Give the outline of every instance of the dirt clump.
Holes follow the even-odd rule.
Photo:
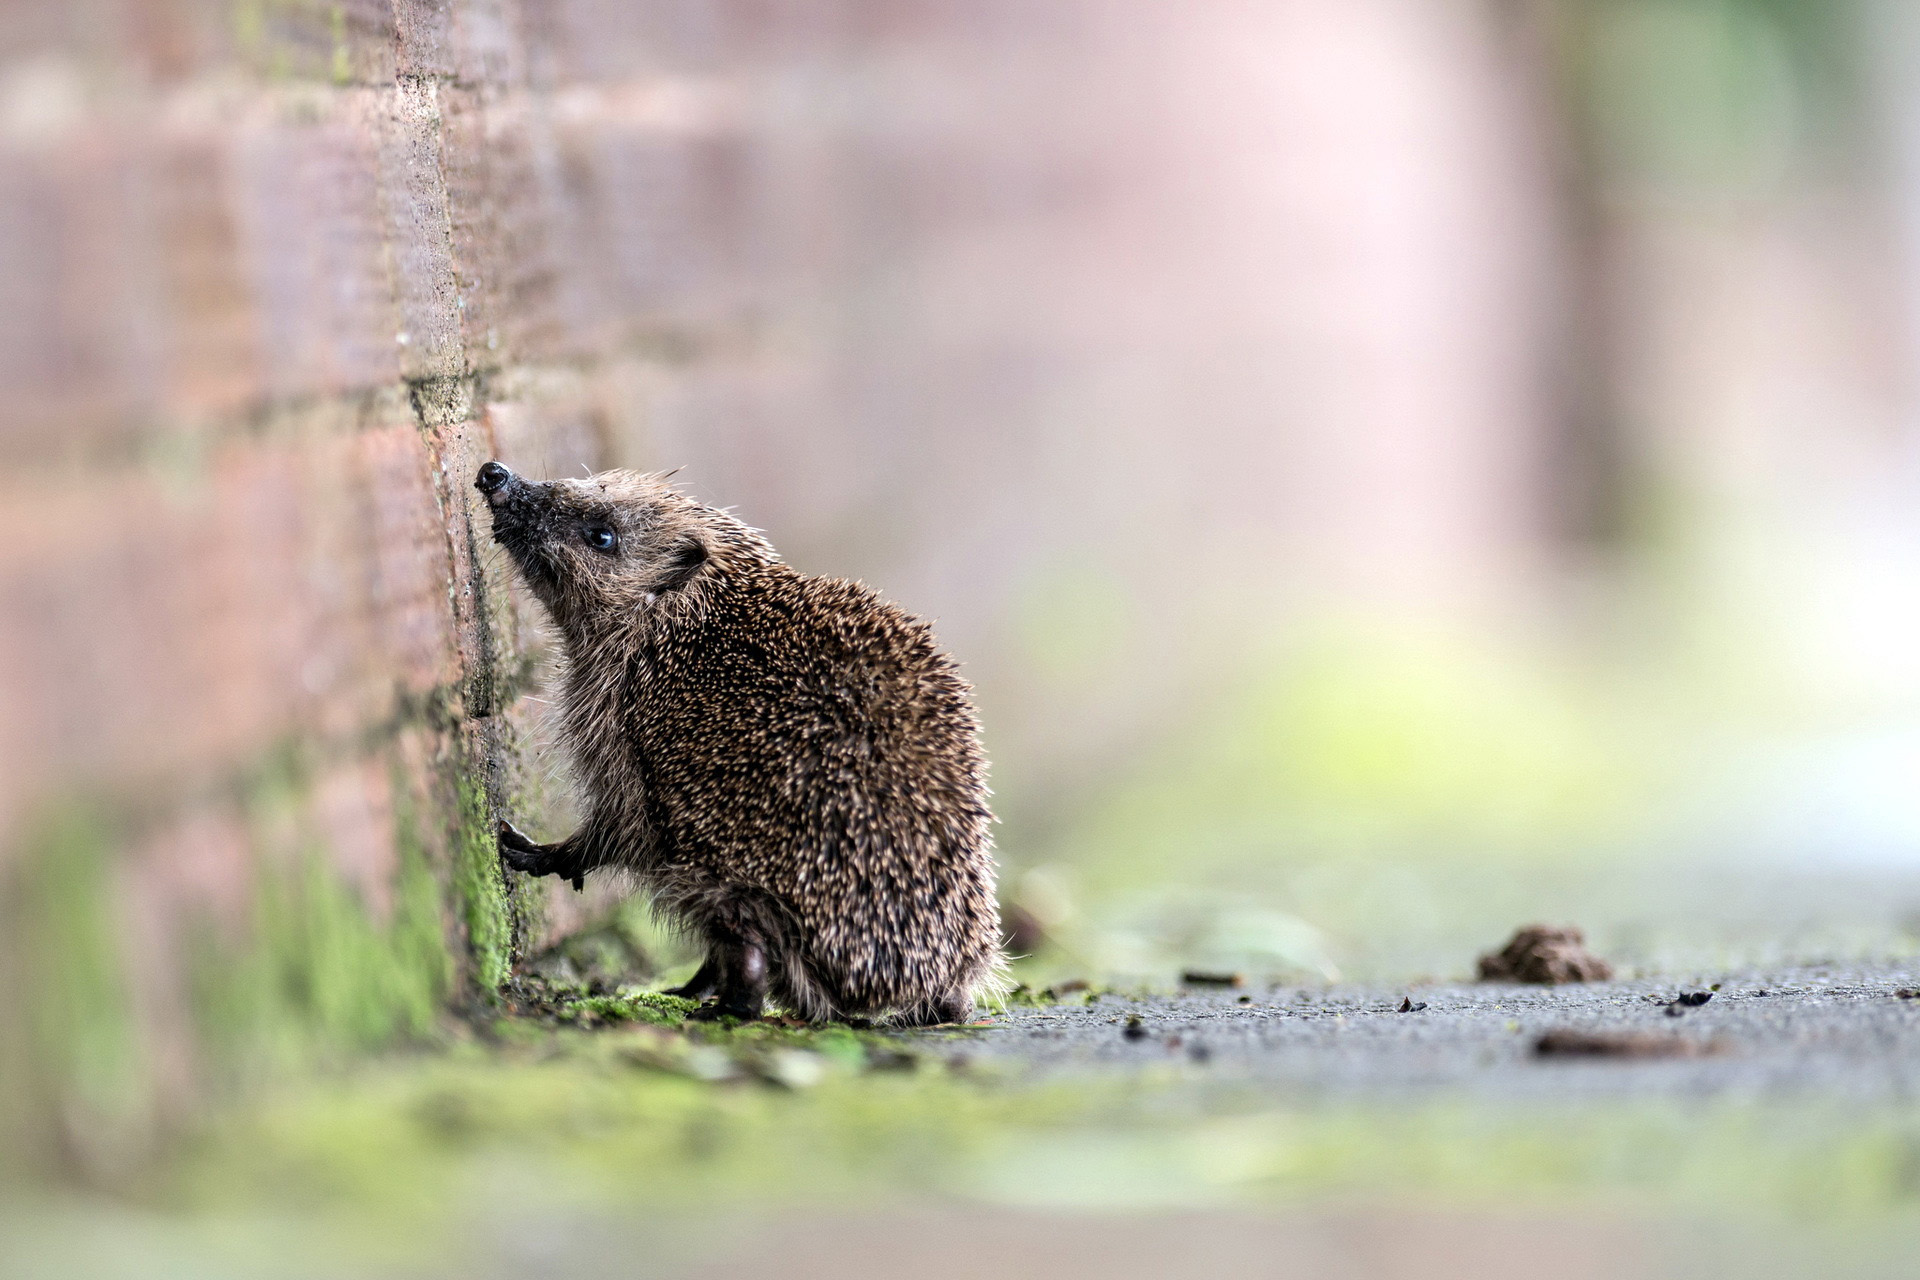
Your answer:
[[[1196,970],[1187,970],[1181,974],[1182,985],[1195,986],[1217,986],[1238,988],[1245,984],[1245,976],[1236,972],[1216,972]]]
[[[1540,1057],[1684,1058],[1713,1055],[1723,1051],[1719,1043],[1646,1032],[1601,1032],[1570,1030],[1555,1030],[1543,1034],[1534,1042],[1533,1053]]]
[[[1512,982],[1549,985],[1610,980],[1614,976],[1611,964],[1587,950],[1582,930],[1571,926],[1562,928],[1534,925],[1521,928],[1500,951],[1481,956],[1478,962],[1479,980],[1489,982]]]

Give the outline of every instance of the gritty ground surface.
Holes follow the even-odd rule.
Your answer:
[[[1490,984],[1388,988],[1194,990],[1175,997],[1098,996],[1089,1003],[1011,1009],[963,1051],[1045,1075],[1084,1071],[1125,1071],[1174,1062],[1220,1077],[1285,1085],[1289,1095],[1392,1095],[1453,1090],[1517,1097],[1746,1095],[1776,1097],[1820,1095],[1863,1101],[1920,1099],[1920,1001],[1895,994],[1920,987],[1920,960],[1872,966],[1827,965],[1549,987]],[[1534,1047],[1546,1033],[1571,1030],[1630,1039],[1640,1052],[1618,1057],[1539,1056]],[[1710,1002],[1671,1006],[1680,994],[1710,991]],[[1657,1052],[1675,1039],[1681,1054]],[[1400,1013],[1402,1003],[1426,1005]]]
[[[259,1097],[209,1128],[147,1200],[48,1193],[11,1211],[0,1186],[0,1276],[407,1277],[870,1275],[1001,1276],[1273,1275],[1295,1277],[1889,1277],[1909,1274],[1920,1198],[1920,998],[1920,959],[1722,972],[1692,971],[1599,984],[1217,989],[1135,998],[1110,993],[1009,1010],[982,1027],[889,1033],[779,1026],[681,1028],[663,1021],[520,1019],[517,1035],[381,1060]],[[1539,1057],[1535,1045],[1555,1032],[1695,1051],[1682,1056]]]

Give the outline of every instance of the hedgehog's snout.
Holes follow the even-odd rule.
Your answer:
[[[488,461],[480,468],[475,481],[476,488],[486,496],[491,504],[497,506],[508,497],[512,489],[520,484],[519,478],[509,469],[497,461]]]

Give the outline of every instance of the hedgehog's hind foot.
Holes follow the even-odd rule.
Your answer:
[[[730,1016],[745,1021],[757,1020],[763,1013],[768,983],[765,953],[757,943],[748,942],[727,949],[722,957],[708,961],[718,969],[718,996],[712,1004],[703,1006],[687,1016],[692,1020],[711,1021]]]
[[[928,1027],[970,1022],[973,1016],[974,1003],[970,992],[956,991],[905,1011],[893,1020],[893,1025],[901,1027]]]
[[[717,991],[721,981],[721,966],[716,956],[710,953],[698,970],[686,983],[666,990],[663,994],[692,1000],[698,1002]]]

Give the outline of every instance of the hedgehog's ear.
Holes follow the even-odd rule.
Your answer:
[[[658,591],[676,590],[686,585],[709,558],[708,548],[698,537],[689,535],[678,542],[671,548],[662,563],[661,576],[654,589]]]

